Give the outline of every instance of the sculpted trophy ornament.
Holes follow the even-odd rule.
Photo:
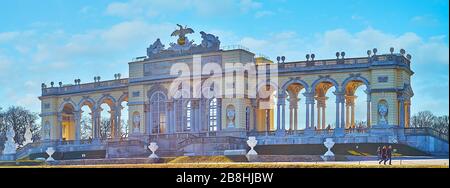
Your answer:
[[[190,28],[186,27],[188,26],[183,27],[182,25],[178,24],[176,25],[180,28],[179,29],[174,31],[171,35],[172,36],[178,36],[177,44],[182,46],[186,44],[186,40],[187,40],[186,34],[190,34],[194,33],[194,30]]]
[[[171,37],[172,36],[178,37],[177,41],[170,43],[167,49],[163,48],[165,47],[161,42],[159,38],[151,45],[147,48],[147,56],[149,59],[153,59],[179,56],[185,54],[191,54],[218,51],[220,50],[220,42],[219,37],[212,34],[209,34],[203,31],[200,32],[202,40],[200,44],[194,44],[194,41],[188,39],[187,35],[194,33],[194,30],[191,28],[177,24],[178,29],[177,29],[171,33]]]
[[[134,114],[133,117],[133,134],[136,134],[140,132],[140,118],[139,114]]]
[[[388,123],[386,119],[386,118],[388,111],[388,107],[386,103],[379,103],[378,106],[378,113],[380,116],[379,125],[387,125]]]
[[[235,127],[234,123],[235,115],[235,110],[233,109],[228,109],[227,112],[227,117],[229,121],[228,124],[228,128],[233,128]]]
[[[163,50],[165,46],[161,43],[160,39],[158,38],[153,44],[148,47],[150,48],[147,48],[147,56],[149,57],[153,55],[153,54],[157,54],[161,52]]]

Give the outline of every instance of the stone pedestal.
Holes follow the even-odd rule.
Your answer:
[[[345,136],[345,132],[344,128],[335,128],[334,131],[334,136],[337,137],[341,137]]]
[[[312,128],[307,128],[304,130],[304,134],[307,136],[314,136],[315,134],[315,130]]]
[[[14,154],[3,154],[5,155],[0,155],[0,161],[15,161],[16,159],[16,155]]]
[[[332,138],[326,138],[325,143],[324,141],[324,145],[327,149],[327,152],[322,156],[321,156],[324,161],[333,161],[335,160],[335,156],[333,152],[332,153],[331,149],[334,145],[335,143]]]
[[[278,129],[275,133],[276,136],[283,137],[286,135],[286,131],[284,130],[279,129],[279,131]]]

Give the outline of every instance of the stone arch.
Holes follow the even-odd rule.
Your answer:
[[[64,109],[64,108],[67,104],[71,105],[74,111],[79,108],[78,107],[72,100],[73,99],[68,98],[70,99],[64,99],[64,100],[60,105],[58,109],[58,112],[61,113]]]
[[[289,85],[296,83],[301,85],[307,90],[305,91],[309,91],[309,85],[304,81],[298,78],[294,78],[296,79],[291,79],[285,82],[282,87],[282,90],[286,90]]]
[[[348,84],[352,81],[359,81],[363,82],[364,85],[366,85],[367,89],[370,90],[370,82],[365,78],[359,75],[352,75],[350,76],[343,81],[341,86],[343,87],[341,88],[345,88],[347,85]]]
[[[336,89],[336,91],[339,91],[340,87],[340,86],[336,80],[328,76],[323,76],[325,77],[320,77],[320,78],[314,81],[310,88],[309,92],[315,92],[315,90],[318,84],[319,84],[323,82],[329,82],[333,84],[333,85]]]
[[[157,92],[161,92],[166,98],[167,100],[168,95],[167,97],[168,92],[167,88],[166,88],[160,84],[157,84],[153,86],[147,91],[147,98],[150,99],[151,99],[152,95]]]
[[[115,107],[115,103],[116,105],[117,101],[114,97],[109,94],[105,94],[98,100],[97,101],[97,108],[99,108],[104,102],[109,100],[111,102],[107,102],[107,103],[110,107],[112,109],[116,108]]]
[[[116,106],[120,106],[123,101],[129,102],[128,101],[128,92],[124,92],[119,98],[117,102],[118,105]]]
[[[93,111],[97,104],[96,104],[95,100],[94,100],[90,97],[84,97],[79,101],[78,106],[78,111],[81,111],[81,108],[85,105],[90,106],[88,107],[92,110],[90,111]]]
[[[260,92],[262,88],[262,87],[269,86],[274,88],[276,90],[273,92],[277,92],[278,96],[280,93],[279,91],[280,89],[278,85],[279,84],[271,81],[268,82],[264,80],[265,81],[262,81],[258,83],[256,89],[257,87],[257,92],[256,94],[257,98],[260,98]],[[273,95],[273,94],[274,93],[270,94]]]

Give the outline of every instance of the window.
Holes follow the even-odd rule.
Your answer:
[[[246,109],[246,113],[245,120],[246,130],[249,131],[250,129],[250,109],[248,106]]]
[[[151,116],[152,122],[151,128],[152,126],[152,133],[162,133],[165,131],[166,123],[166,111],[165,113],[166,107],[165,105],[166,97],[162,92],[155,92],[150,99],[150,106],[152,115]]]
[[[190,131],[191,129],[192,112],[191,111],[192,107],[191,109],[191,101],[189,101],[186,103],[185,114],[185,131]]]
[[[218,99],[214,98],[210,100],[209,107],[209,121],[208,126],[209,124],[209,131],[217,131],[217,100]]]

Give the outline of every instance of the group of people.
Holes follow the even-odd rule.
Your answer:
[[[362,133],[364,132],[366,127],[362,125],[356,125],[354,126],[349,126],[347,129],[349,133],[353,133],[357,132],[358,133]]]
[[[390,144],[388,147],[384,146],[381,148],[382,147],[378,147],[377,151],[379,164],[381,164],[383,161],[385,166],[386,164],[386,162],[389,161],[389,165],[392,165],[391,160],[392,162],[392,147]]]

